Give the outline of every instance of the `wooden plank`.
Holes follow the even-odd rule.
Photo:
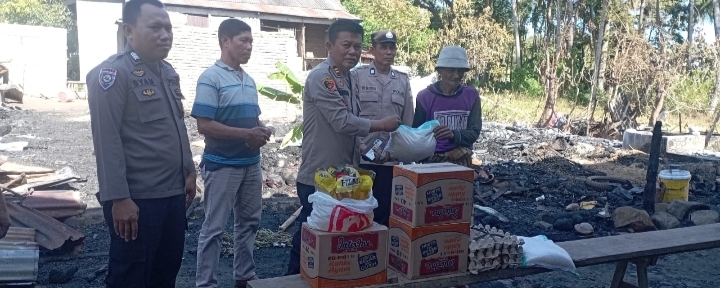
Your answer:
[[[578,267],[628,260],[644,257],[681,253],[720,247],[720,224],[705,225],[665,230],[620,235],[556,243],[569,253]]]
[[[661,145],[662,135],[662,122],[658,120],[655,124],[652,136],[648,166],[646,177],[646,184],[643,195],[643,206],[646,211],[651,214],[654,214],[654,210],[658,172]]]
[[[645,257],[679,253],[715,248],[720,248],[720,223],[716,224],[621,235],[556,243],[570,254],[576,266],[581,267],[630,260]],[[542,273],[551,271],[546,269],[521,268],[519,269],[507,269],[490,271],[476,275],[468,273],[414,280],[408,280],[402,277],[398,277],[392,270],[388,270],[388,279],[398,278],[397,283],[369,286],[375,288],[393,288],[397,287],[420,288],[449,287],[520,277]],[[286,287],[306,288],[310,286],[298,275],[273,278],[267,278],[248,282],[249,287],[255,288]]]
[[[32,166],[28,166],[11,162],[4,162],[0,167],[0,174],[19,174],[23,173],[28,174],[35,174],[52,173],[56,170],[49,168],[40,167]]]

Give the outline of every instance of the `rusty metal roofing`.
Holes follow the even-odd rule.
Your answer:
[[[83,203],[80,196],[80,192],[69,190],[52,190],[50,191],[35,191],[24,199],[22,200],[22,204],[27,207],[34,209],[56,219],[82,214],[87,209],[87,204]]]
[[[11,219],[11,226],[20,227],[32,228],[36,230],[35,240],[39,245],[47,249],[52,250],[59,248],[64,245],[66,241],[72,242],[84,239],[84,234],[45,214],[34,209],[9,201],[6,203]]]
[[[38,274],[39,252],[38,243],[33,241],[35,233],[33,229],[13,227],[11,227],[6,237],[0,240],[0,285],[5,284],[30,284],[36,282]]]
[[[359,20],[360,18],[347,12],[338,1],[326,0],[314,0],[310,1],[290,0],[232,0],[228,1],[210,0],[164,0],[164,4],[195,7],[212,8],[253,12],[271,14],[287,15],[308,18],[333,19],[348,19]],[[337,5],[331,3],[337,1]],[[256,3],[247,3],[249,2],[258,2]]]
[[[326,10],[332,10],[345,11],[344,7],[339,0],[209,0],[211,1],[228,2],[250,4],[268,5],[277,6],[293,7]]]

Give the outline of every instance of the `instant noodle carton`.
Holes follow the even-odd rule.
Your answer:
[[[473,210],[473,190],[474,170],[461,166],[449,163],[398,165],[394,167],[393,190],[391,208],[391,215],[399,220],[416,227],[428,225],[434,225],[446,223],[470,222]]]
[[[376,223],[372,226],[360,231],[347,233],[326,232],[310,229],[307,223],[303,223],[301,233],[301,277],[314,288],[352,287],[374,285],[387,283],[387,254],[388,232],[387,227]]]
[[[389,221],[389,232],[390,242],[388,250],[388,267],[409,279],[415,279],[466,272],[468,264],[470,222],[417,227],[413,227],[395,218],[391,217]]]

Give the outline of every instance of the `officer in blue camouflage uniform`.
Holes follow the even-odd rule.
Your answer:
[[[190,150],[188,135],[184,121],[183,97],[179,84],[179,77],[171,65],[165,61],[172,44],[172,26],[167,12],[162,3],[156,0],[129,0],[123,8],[123,28],[128,44],[124,51],[107,59],[89,72],[86,79],[99,187],[97,198],[102,205],[105,219],[111,234],[109,269],[105,282],[108,287],[175,287],[176,277],[181,265],[187,221],[185,213],[188,204],[195,196],[196,173]]]

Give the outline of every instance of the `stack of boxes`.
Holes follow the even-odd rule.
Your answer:
[[[387,283],[387,253],[388,231],[387,227],[376,223],[368,228],[357,232],[344,233],[338,232],[326,232],[310,229],[307,223],[303,223],[301,234],[301,277],[314,288],[333,287],[344,287],[367,286]]]
[[[313,288],[367,286],[387,283],[387,267],[408,279],[416,279],[467,272],[471,219],[473,212],[473,190],[474,170],[465,167],[448,163],[426,164],[399,165],[394,167],[393,188],[389,228],[376,223],[369,228],[356,232],[327,232],[310,229],[305,222],[301,229],[301,275]]]
[[[467,272],[470,226],[473,209],[473,190],[474,170],[465,167],[448,163],[400,165],[394,167],[393,190],[389,228],[388,267],[396,271],[407,279],[415,279]]]

